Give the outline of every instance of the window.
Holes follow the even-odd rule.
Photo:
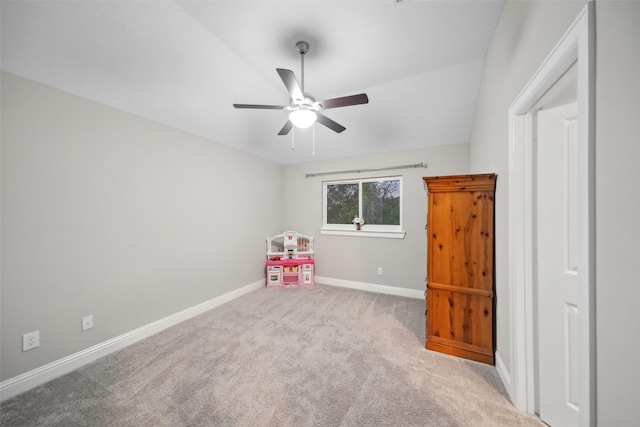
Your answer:
[[[402,230],[402,177],[386,177],[380,178],[340,181],[323,182],[323,234],[352,234],[348,232],[356,232],[356,228],[353,222],[354,218],[361,218],[365,221],[361,230],[362,234],[373,233],[378,236],[382,233],[401,233],[400,237],[404,237]],[[348,233],[333,233],[329,231],[343,231]],[[384,236],[388,237],[399,237],[397,236]]]

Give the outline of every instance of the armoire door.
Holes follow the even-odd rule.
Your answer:
[[[428,193],[427,253],[427,293],[426,348],[433,350],[490,364],[494,364],[494,195],[496,178],[495,174],[424,177]]]

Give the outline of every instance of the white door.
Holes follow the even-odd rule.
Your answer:
[[[537,272],[538,368],[538,407],[540,419],[552,426],[578,426],[579,395],[578,382],[578,302],[578,203],[577,102],[557,107],[539,111],[537,115],[536,197],[537,213],[534,233],[537,241]]]

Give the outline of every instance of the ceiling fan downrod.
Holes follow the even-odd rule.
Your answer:
[[[309,45],[308,42],[304,41],[299,41],[296,43],[296,47],[301,57],[301,90],[304,95],[304,86],[305,88],[304,81],[304,57],[306,53],[307,53],[309,49]]]

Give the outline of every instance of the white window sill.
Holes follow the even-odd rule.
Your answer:
[[[324,229],[320,228],[320,233],[324,235],[349,236],[362,237],[387,238],[394,239],[404,239],[406,232],[402,231],[379,231],[357,230],[346,230]]]

